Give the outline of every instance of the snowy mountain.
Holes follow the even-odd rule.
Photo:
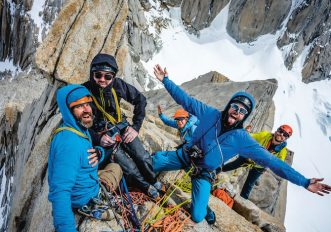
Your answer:
[[[275,78],[278,82],[278,88],[273,99],[276,107],[273,131],[280,125],[287,123],[294,127],[294,136],[288,140],[288,146],[296,155],[293,163],[293,167],[308,177],[324,177],[327,183],[331,183],[331,171],[330,167],[331,159],[330,153],[331,147],[331,110],[330,106],[331,100],[331,80],[325,80],[306,84],[302,82],[301,70],[304,63],[305,53],[298,57],[290,72],[284,65],[284,53],[276,46],[279,35],[284,33],[285,26],[274,34],[270,34],[258,37],[256,41],[249,43],[238,43],[226,33],[229,5],[227,5],[216,17],[208,28],[201,30],[198,38],[186,31],[180,17],[180,8],[172,8],[169,12],[170,26],[160,34],[164,48],[144,65],[152,76],[152,66],[158,63],[167,68],[171,79],[180,84],[212,70],[218,71],[234,81],[261,80]],[[288,231],[328,231],[331,225],[328,219],[328,206],[331,202],[331,198],[327,196],[323,198],[312,194],[289,183],[285,225]]]

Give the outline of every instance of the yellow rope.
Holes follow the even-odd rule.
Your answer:
[[[112,91],[111,89],[113,95],[116,107],[117,119],[117,120],[111,115],[105,111],[105,105],[104,100],[103,93],[100,92],[101,103],[103,106],[100,105],[97,100],[93,95],[92,97],[94,102],[98,109],[103,113],[104,117],[106,117],[109,122],[113,125],[117,124],[117,123],[122,121],[121,114],[121,112],[117,96],[116,92],[112,87]]]
[[[184,184],[181,182],[184,182],[190,181],[190,177],[189,176],[193,169],[193,167],[191,167],[191,169],[187,172],[185,174],[182,178],[177,179],[175,183],[173,184],[174,188],[169,194],[166,193],[163,197],[162,203],[160,204],[160,208],[156,213],[155,215],[150,218],[150,219],[144,222],[151,225],[160,220],[166,216],[173,213],[175,211],[179,208],[188,203],[192,200],[190,199],[188,199],[184,201],[170,209],[166,210],[162,212],[163,207],[164,205],[169,199],[176,190],[179,189],[183,190],[182,187],[188,185],[185,183]],[[151,213],[152,211],[153,207],[150,211]]]
[[[174,185],[176,186],[184,192],[186,193],[190,193],[192,190],[192,184],[190,176],[189,176],[193,169],[193,167],[191,167],[191,169],[181,178],[177,179]]]
[[[61,127],[57,128],[54,130],[53,131],[49,140],[50,141],[52,141],[53,137],[58,133],[61,131],[66,130],[70,131],[78,135],[79,136],[84,138],[90,141],[90,138],[86,135],[79,131],[71,127],[63,126],[65,127]]]

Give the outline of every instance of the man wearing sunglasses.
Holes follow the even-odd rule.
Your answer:
[[[287,153],[286,144],[287,146],[287,139],[291,136],[293,132],[292,128],[288,125],[282,125],[273,133],[267,131],[263,131],[256,133],[250,134],[257,142],[271,153],[281,160],[284,161],[286,157]],[[261,166],[256,164],[252,160],[239,156],[237,159],[225,165],[221,168],[218,168],[216,172],[218,173],[222,171],[226,172],[229,171],[234,170],[241,167],[246,167],[250,168],[249,172],[240,194],[243,198],[248,199],[249,195],[259,177],[265,172],[265,168]]]
[[[156,64],[154,68],[154,73],[157,79],[163,83],[165,88],[175,101],[187,111],[195,116],[199,119],[200,123],[193,134],[191,142],[178,149],[175,156],[160,154],[156,153],[153,157],[153,167],[156,172],[193,168],[191,177],[192,183],[192,192],[191,211],[192,221],[199,222],[205,218],[209,224],[214,224],[216,219],[215,214],[208,206],[208,202],[212,184],[215,177],[215,170],[219,167],[223,166],[224,163],[238,154],[245,158],[250,158],[260,165],[270,168],[277,175],[305,188],[314,193],[321,195],[331,192],[331,186],[321,183],[322,179],[313,178],[308,179],[295,170],[290,166],[273,155],[255,141],[243,127],[243,123],[251,113],[254,107],[254,98],[249,94],[245,92],[239,92],[234,95],[222,111],[208,105],[194,98],[189,95],[169,79],[167,71]]]
[[[158,192],[162,187],[161,183],[156,181],[156,176],[152,168],[152,162],[150,154],[145,150],[142,143],[138,137],[138,133],[142,125],[145,116],[146,98],[135,87],[116,77],[118,70],[117,62],[113,56],[106,54],[98,54],[92,59],[90,70],[90,80],[84,84],[92,94],[94,110],[95,114],[93,130],[98,133],[92,135],[94,144],[102,146],[107,149],[104,162],[109,162],[111,159],[120,165],[128,184],[138,188],[145,192],[153,198],[158,198],[159,194]],[[121,111],[120,106],[121,98],[134,106],[132,122],[132,125],[129,125]],[[120,134],[112,135],[110,132],[115,125],[120,130]],[[102,167],[104,163],[99,164]]]
[[[192,136],[195,129],[199,123],[199,121],[194,115],[190,115],[188,112],[181,108],[177,110],[176,111],[173,116],[173,120],[169,118],[163,113],[160,105],[158,105],[158,112],[159,116],[163,123],[171,127],[179,129],[178,130],[179,134],[182,144],[188,143],[191,139]]]

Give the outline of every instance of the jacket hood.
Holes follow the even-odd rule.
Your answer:
[[[91,96],[90,92],[84,86],[75,84],[71,84],[73,85],[68,85],[61,88],[57,91],[57,95],[56,97],[59,108],[62,115],[64,125],[67,126],[71,127],[79,131],[85,133],[79,125],[77,121],[74,117],[69,107],[69,104],[85,96]]]
[[[223,112],[223,116],[222,118],[223,122],[228,116],[228,113],[227,113],[230,107],[230,105],[236,97],[241,96],[246,97],[251,103],[251,110],[249,110],[247,115],[243,118],[243,120],[238,123],[232,129],[238,128],[242,128],[243,126],[244,121],[247,119],[253,110],[255,105],[255,101],[253,96],[252,95],[248,93],[243,91],[238,91],[240,92],[235,93],[230,99],[225,108]]]
[[[90,69],[90,80],[94,82],[93,76],[92,73],[92,68],[94,65],[101,64],[106,64],[112,67],[116,72],[117,74],[118,68],[117,63],[115,59],[112,55],[99,53],[99,54],[96,55],[91,62]]]

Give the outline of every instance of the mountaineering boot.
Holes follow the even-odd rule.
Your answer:
[[[157,181],[153,186],[157,189],[159,193],[164,194],[165,194],[166,190],[166,186],[164,185],[159,181]]]
[[[113,211],[110,209],[106,209],[108,210],[96,210],[92,211],[92,213],[93,217],[99,220],[108,221],[109,221],[115,218]]]
[[[157,189],[152,185],[150,185],[147,192],[150,197],[157,201],[159,198],[160,197]]]
[[[103,209],[101,208],[92,210],[86,207],[81,207],[83,208],[78,209],[78,213],[79,213],[88,217],[94,218],[98,220],[109,221],[115,218],[113,211],[110,209]]]
[[[206,220],[208,224],[213,225],[216,221],[216,216],[214,212],[213,212],[209,206],[207,206],[207,215],[205,216],[205,220]]]

